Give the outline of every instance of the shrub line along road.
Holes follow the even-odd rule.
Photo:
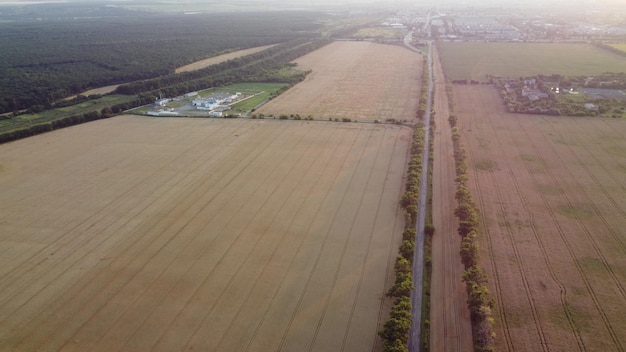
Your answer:
[[[418,216],[416,228],[416,244],[414,253],[413,270],[413,280],[415,288],[412,294],[412,311],[413,319],[409,337],[409,352],[420,351],[420,344],[423,286],[424,235],[427,195],[428,169],[430,137],[430,123],[432,104],[433,83],[432,56],[432,42],[428,41],[428,72],[429,76],[428,81],[429,86],[428,91],[427,106],[425,116],[425,124],[424,129],[425,133],[424,148],[422,158],[422,173],[420,183],[420,190],[418,198]]]

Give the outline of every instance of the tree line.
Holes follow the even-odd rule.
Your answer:
[[[405,190],[400,200],[400,206],[405,210],[405,226],[402,236],[402,240],[394,267],[396,278],[394,283],[387,292],[387,296],[395,299],[390,315],[379,334],[383,341],[383,352],[404,352],[408,351],[409,332],[413,321],[412,310],[411,293],[414,289],[413,276],[414,254],[416,243],[416,230],[418,210],[419,187],[422,175],[422,162],[425,139],[424,122],[419,122],[414,126],[412,143],[410,147]],[[421,349],[429,350],[429,336],[430,332],[428,319],[429,313],[430,275],[431,271],[430,244],[435,230],[429,215],[425,227],[424,284],[422,288],[424,295],[422,305]],[[428,65],[424,64],[421,81],[420,106],[425,105],[428,97]],[[425,115],[418,110],[416,117],[421,120]],[[428,162],[432,165],[432,147]],[[430,214],[431,205],[429,201],[427,213]],[[431,127],[431,138],[433,132]],[[420,190],[426,192],[430,190]]]
[[[302,71],[286,76],[278,74],[289,62],[305,54],[315,50],[329,43],[330,39],[319,39],[313,40],[301,39],[288,42],[257,53],[234,59],[199,70],[174,74],[170,74],[160,77],[135,82],[119,86],[114,93],[129,95],[149,92],[153,94],[167,96],[177,96],[188,92],[245,81],[250,82],[294,83],[302,80],[308,72]]]
[[[493,322],[492,312],[495,302],[491,296],[487,287],[487,277],[479,263],[479,230],[478,207],[474,201],[467,185],[468,178],[466,158],[466,153],[461,143],[461,137],[457,127],[458,120],[455,114],[449,116],[449,123],[452,128],[452,135],[456,174],[456,190],[455,197],[457,201],[457,206],[454,211],[455,215],[459,220],[458,234],[462,237],[460,252],[461,258],[465,268],[462,278],[465,283],[468,296],[468,305],[470,312],[472,324],[474,351],[481,352],[494,351],[495,334],[493,330]]]

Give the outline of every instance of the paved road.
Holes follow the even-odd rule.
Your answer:
[[[416,242],[413,266],[413,280],[415,288],[412,295],[413,321],[409,336],[409,352],[416,352],[420,350],[421,320],[422,310],[423,284],[424,241],[424,231],[426,212],[428,177],[428,162],[430,143],[430,126],[433,92],[432,42],[428,41],[428,55],[427,59],[428,71],[428,94],[424,129],[425,135],[424,148],[422,158],[422,172],[420,184],[420,189],[418,201],[418,216],[416,228]]]

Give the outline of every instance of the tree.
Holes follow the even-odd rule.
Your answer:
[[[477,239],[478,235],[475,230],[471,230],[462,240],[461,243],[461,247],[460,254],[463,262],[466,268],[476,265],[479,255],[479,245]]]

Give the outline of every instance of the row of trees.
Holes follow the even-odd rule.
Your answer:
[[[401,352],[408,351],[408,335],[413,321],[412,310],[411,293],[414,289],[413,276],[414,253],[416,244],[416,227],[418,208],[419,189],[422,173],[422,159],[425,140],[424,124],[420,121],[414,128],[407,173],[407,178],[405,191],[401,197],[400,204],[405,211],[406,220],[398,255],[394,267],[396,279],[393,285],[387,292],[387,296],[395,298],[394,304],[391,311],[389,320],[384,324],[384,328],[379,334],[383,340],[383,352]],[[417,112],[417,118],[423,119],[428,95],[428,65],[424,64],[423,68],[420,101],[421,110]],[[427,243],[434,233],[433,225],[427,225],[425,232],[428,236]],[[422,329],[422,337],[429,335],[428,323],[425,319],[424,324],[425,329]],[[428,338],[422,338],[422,342],[428,350]],[[430,277],[430,268],[425,271],[424,277]],[[425,267],[429,267],[430,260],[425,258]]]
[[[241,81],[258,82],[293,83],[301,80],[307,75],[306,71],[293,72],[289,75],[281,75],[277,72],[282,69],[291,61],[303,55],[319,48],[329,43],[328,39],[311,40],[305,39],[303,40],[294,40],[257,53],[237,58],[199,70],[167,75],[152,79],[139,81],[119,86],[114,93],[130,95],[151,91],[157,92],[162,91],[164,96],[174,96],[212,86],[219,86]]]
[[[408,174],[405,191],[399,203],[406,213],[405,228],[403,232],[402,241],[394,267],[396,278],[394,283],[386,295],[395,299],[389,319],[384,325],[383,329],[379,334],[383,340],[383,352],[393,352],[408,351],[407,343],[411,326],[413,320],[412,313],[411,293],[414,288],[412,268],[414,255],[416,234],[417,206],[422,166],[422,152],[424,145],[424,135],[423,124],[419,123],[415,128],[410,153],[410,158],[408,168]]]
[[[144,95],[140,95],[128,102],[116,104],[109,107],[105,107],[101,109],[78,114],[69,115],[51,119],[47,121],[36,122],[30,125],[6,131],[0,133],[0,144],[7,142],[16,140],[70,126],[84,123],[100,119],[109,118],[126,110],[141,106],[150,103],[154,100],[152,96]]]
[[[478,209],[467,186],[468,177],[465,151],[461,144],[459,132],[457,126],[458,121],[456,115],[449,115],[449,122],[452,129],[452,135],[456,172],[456,192],[455,197],[458,204],[454,212],[459,220],[458,234],[462,237],[460,253],[465,269],[462,278],[465,283],[468,296],[468,305],[471,315],[474,346],[474,351],[481,352],[494,351],[494,344],[495,334],[493,330],[493,320],[491,311],[495,302],[491,297],[487,285],[487,277],[478,262],[479,256]]]

